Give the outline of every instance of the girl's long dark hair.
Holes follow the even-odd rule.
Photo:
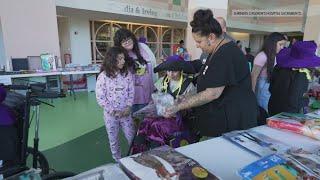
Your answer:
[[[125,58],[126,58],[127,58],[127,51],[122,47],[118,47],[114,46],[114,47],[109,48],[106,54],[102,64],[100,72],[105,72],[107,77],[114,78],[116,77],[116,73],[119,72],[120,72],[121,75],[125,75],[125,77],[128,73],[128,66],[127,59],[125,61],[124,67],[121,69],[120,70],[117,66],[118,62],[117,58],[119,54],[123,54]]]
[[[277,42],[282,41],[280,40],[285,40],[285,38],[283,34],[277,32],[273,32],[268,36],[267,37],[265,40],[261,51],[262,51],[266,54],[267,58],[267,64],[266,62],[267,70],[267,78],[270,83],[270,81],[271,77],[275,62],[275,58],[277,53]]]
[[[136,54],[138,62],[143,65],[147,64],[147,62],[142,56],[140,52],[140,50],[137,39],[133,33],[129,30],[124,28],[120,28],[122,29],[117,30],[114,37],[114,45],[117,46],[123,46],[121,45],[122,41],[123,41],[129,38],[131,38],[133,42],[133,47],[132,51]],[[133,66],[134,68],[134,61],[130,60],[128,60],[128,65],[132,67]]]

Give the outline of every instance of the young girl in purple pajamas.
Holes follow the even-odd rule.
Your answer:
[[[101,72],[98,77],[96,85],[96,98],[99,105],[103,108],[104,112],[104,119],[106,128],[108,135],[111,150],[113,159],[117,162],[121,157],[121,153],[118,136],[120,127],[121,127],[129,144],[130,144],[133,138],[135,133],[133,121],[131,117],[131,109],[133,104],[134,94],[134,84],[133,77],[132,73],[128,69],[126,61],[125,62],[126,52],[122,47],[113,47],[108,50],[106,55],[101,68]]]

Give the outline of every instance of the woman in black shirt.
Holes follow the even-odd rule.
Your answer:
[[[234,130],[247,129],[257,125],[257,107],[255,95],[252,90],[250,73],[246,58],[239,48],[233,43],[225,39],[221,36],[222,32],[221,28],[218,22],[213,18],[213,14],[211,10],[197,10],[194,15],[193,20],[190,24],[192,28],[193,37],[196,42],[197,47],[202,49],[202,51],[210,54],[201,69],[197,81],[197,94],[193,96],[182,98],[173,106],[167,109],[167,117],[178,111],[194,107],[198,121],[195,125],[202,136],[219,136],[223,133]]]

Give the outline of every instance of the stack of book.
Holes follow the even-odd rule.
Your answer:
[[[293,147],[288,145],[284,143],[252,130],[246,130],[244,131],[235,131],[228,133],[224,134],[223,137],[240,147],[256,155],[261,158],[261,159],[245,167],[238,172],[240,176],[244,179],[320,179],[320,147],[309,151],[299,147]]]
[[[320,176],[316,175],[315,173],[311,172],[306,168],[302,165],[293,161],[287,159],[279,155],[273,154],[262,158],[257,161],[250,164],[246,166],[237,173],[242,177],[242,178],[247,180],[251,179],[255,180],[268,179],[272,180],[275,179],[283,180],[292,179],[302,179],[315,180],[320,178]]]
[[[267,119],[267,125],[273,128],[281,129],[304,135],[310,137],[314,139],[320,140],[320,118],[311,114],[310,115],[306,114],[306,115],[302,114],[284,113],[280,113]]]
[[[290,146],[284,143],[271,138],[267,136],[252,130],[245,130],[241,131],[234,131],[224,134],[223,133],[223,137],[240,147],[260,157],[266,156],[269,155],[276,153],[281,154],[286,152],[290,147]]]

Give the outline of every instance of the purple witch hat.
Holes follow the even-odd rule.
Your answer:
[[[191,63],[184,60],[183,59],[183,58],[178,55],[173,55],[168,57],[167,56],[166,61],[165,61],[154,68],[154,72],[156,73],[162,71],[182,71],[187,74],[193,74],[195,73],[195,69],[193,67]]]
[[[281,67],[288,68],[308,68],[319,67],[320,65],[320,57],[317,57],[315,54],[317,47],[316,43],[313,41],[299,41],[295,43],[294,43],[291,48],[287,48],[283,49],[278,53],[276,57],[277,59],[277,65]]]

